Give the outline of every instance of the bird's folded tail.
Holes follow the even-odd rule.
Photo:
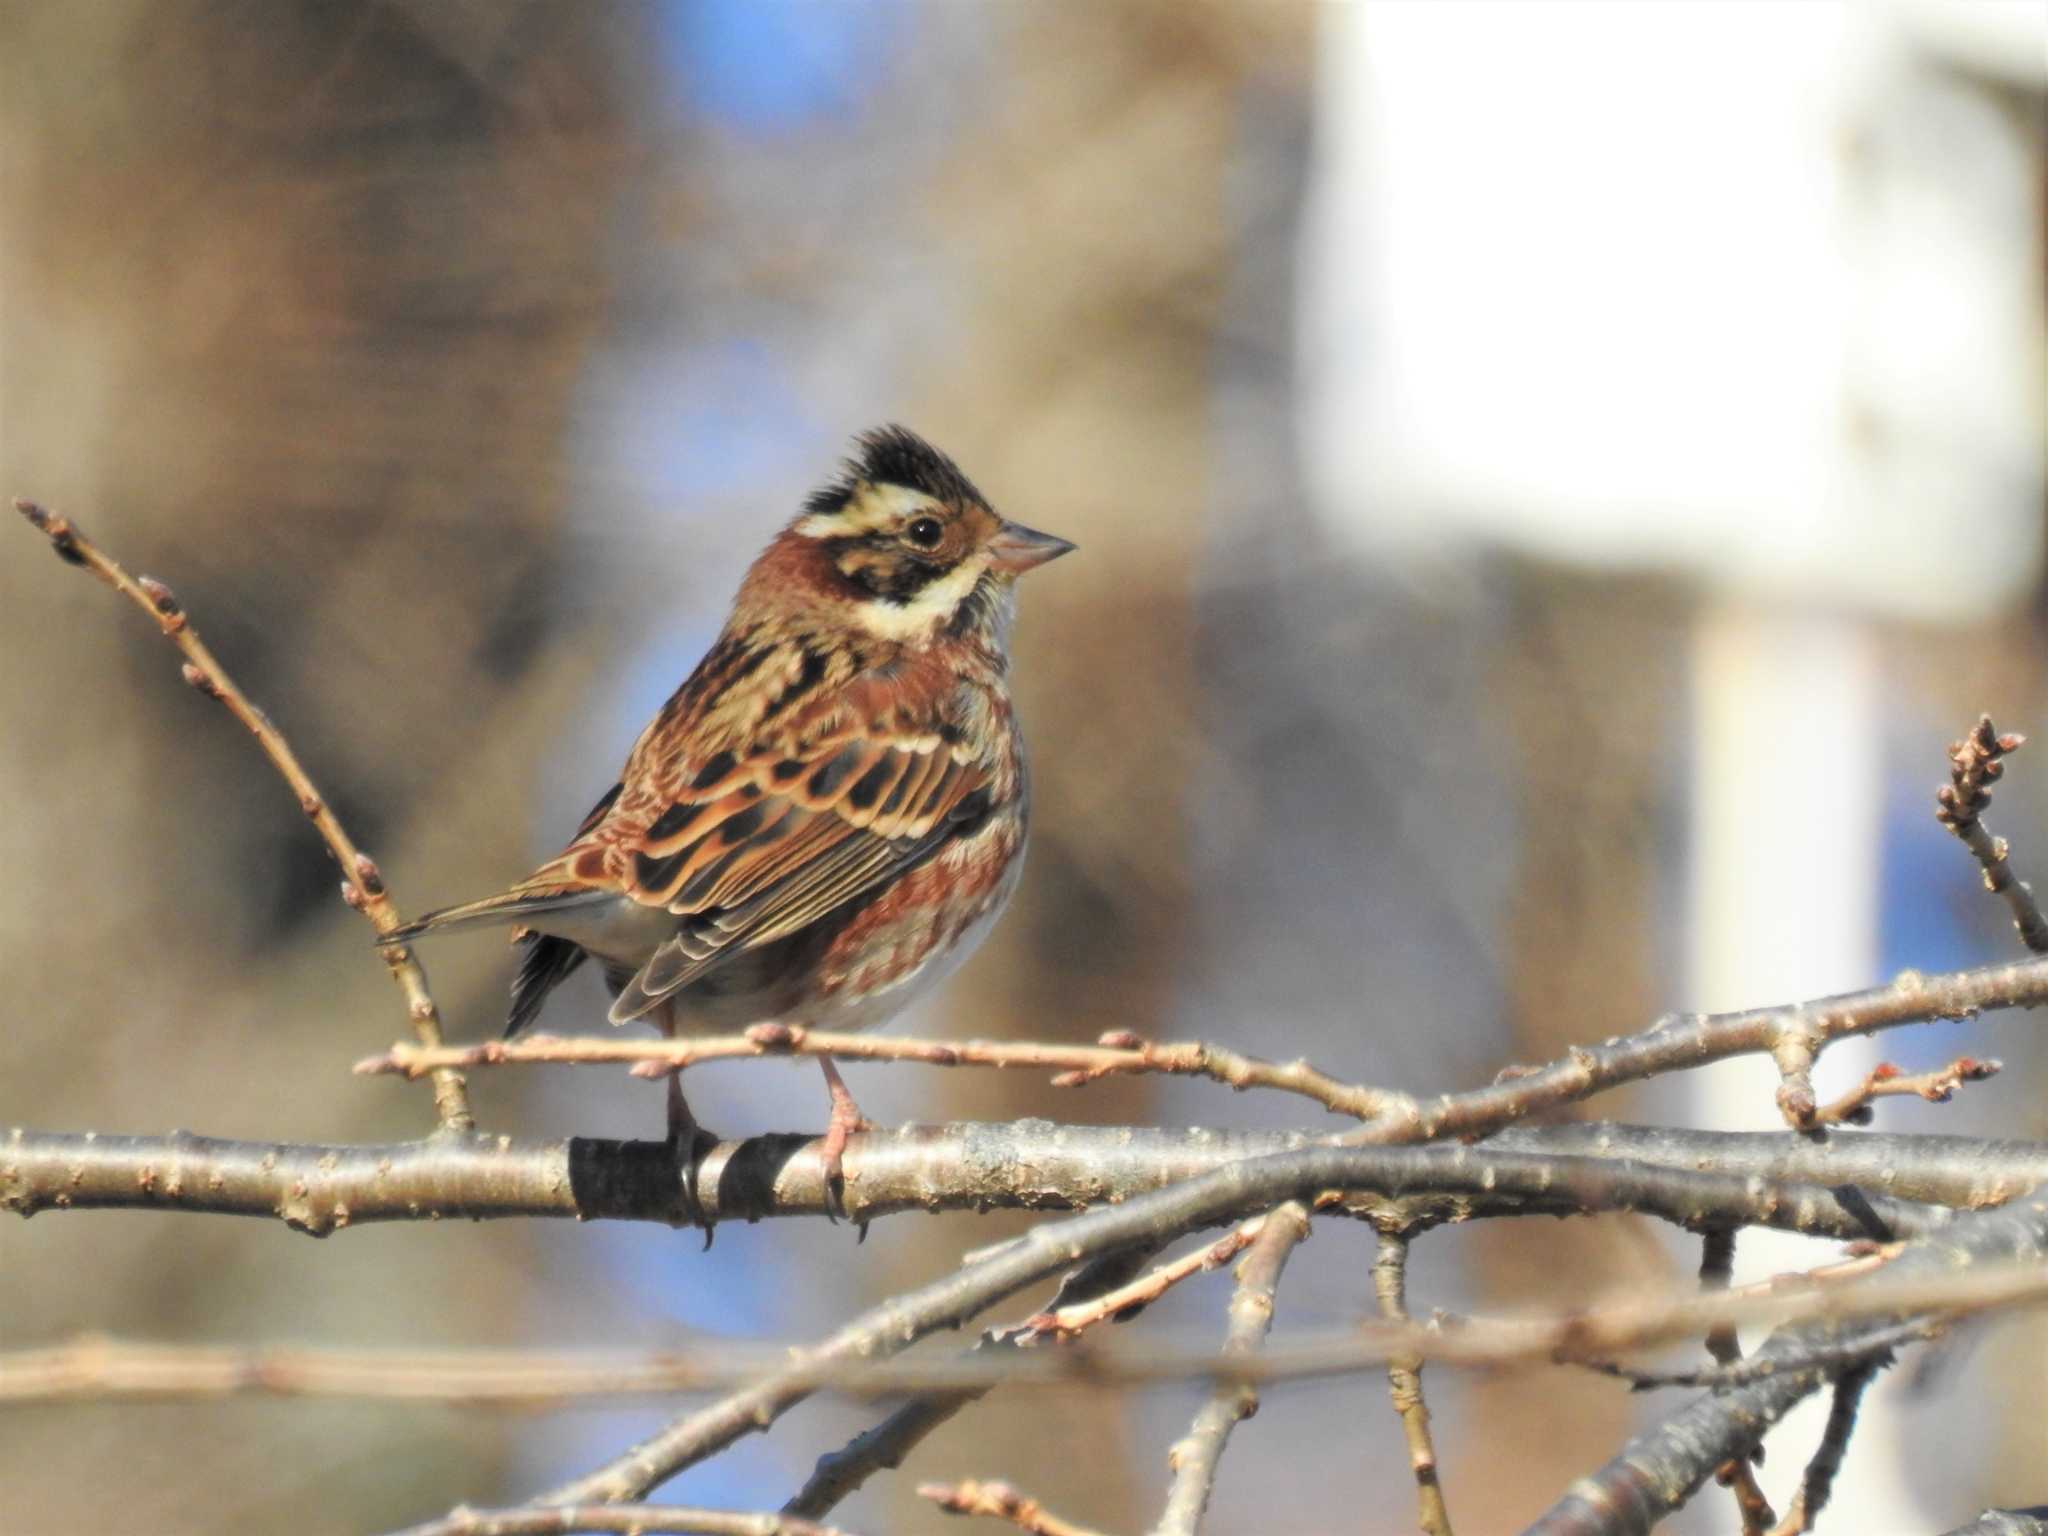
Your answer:
[[[515,924],[535,916],[603,905],[618,900],[616,892],[583,888],[554,888],[537,890],[527,887],[431,912],[380,937],[379,943],[406,942],[430,932],[441,933],[488,925]]]

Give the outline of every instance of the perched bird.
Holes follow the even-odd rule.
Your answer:
[[[594,956],[614,996],[611,1023],[647,1018],[668,1034],[726,1032],[769,1021],[838,1030],[878,1024],[943,979],[978,945],[1011,896],[1023,867],[1029,800],[1025,755],[1010,701],[1007,646],[1017,576],[1072,550],[1068,541],[1005,520],[948,457],[908,430],[890,425],[862,435],[839,475],[810,498],[749,569],[720,637],[633,745],[623,769],[563,850],[505,893],[432,913],[388,936],[397,940],[486,923],[514,924],[521,953],[506,1035],[528,1028],[557,984]],[[864,1123],[831,1058],[820,1057],[833,1103],[824,1149],[828,1182],[836,1202],[846,1137]],[[692,1157],[700,1132],[671,1075],[670,1141]]]

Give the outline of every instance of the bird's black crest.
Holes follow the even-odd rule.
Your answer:
[[[944,502],[987,505],[986,499],[948,456],[905,427],[889,424],[861,434],[855,439],[857,451],[844,462],[840,476],[808,498],[804,509],[807,514],[829,514],[844,508],[861,482],[903,486]]]

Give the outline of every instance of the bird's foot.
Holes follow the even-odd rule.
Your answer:
[[[703,1160],[720,1138],[697,1121],[683,1098],[678,1078],[671,1075],[666,1144],[673,1163],[686,1221],[703,1229],[705,1250],[711,1247],[715,1223],[707,1211],[698,1192]]]
[[[851,1135],[878,1129],[861,1111],[828,1057],[822,1059],[832,1100],[832,1107],[826,1131],[820,1142],[819,1151],[823,1166],[825,1201],[828,1218],[836,1221],[849,1216],[844,1201],[844,1182],[843,1156]],[[867,1223],[863,1220],[859,1225],[861,1241],[865,1240]]]

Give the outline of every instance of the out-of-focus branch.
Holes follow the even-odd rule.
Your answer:
[[[1542,1144],[1547,1131],[1478,1146],[1340,1147],[1245,1133],[1065,1127],[1029,1122],[901,1128],[855,1135],[845,1151],[846,1205],[860,1221],[909,1210],[1088,1207],[1228,1168],[1247,1169],[1276,1200],[1347,1191],[1333,1206],[1392,1225],[1500,1214],[1634,1211],[1693,1226],[1755,1224],[1845,1239],[1907,1236],[1947,1220],[1944,1210],[1859,1188],[1856,1173],[1896,1189],[1912,1184],[1913,1138],[1841,1138],[1874,1147],[1835,1146],[1824,1161],[1833,1185],[1783,1180],[1763,1168],[1709,1173],[1589,1150],[1565,1156],[1520,1149]],[[270,1216],[318,1236],[370,1221],[527,1216],[686,1222],[678,1164],[665,1144],[572,1139],[566,1142],[478,1136],[357,1147],[218,1141],[178,1133],[154,1139],[16,1131],[0,1139],[0,1209],[17,1212],[119,1206]],[[715,1220],[825,1214],[829,1199],[814,1138],[771,1135],[718,1144],[703,1155],[696,1183],[706,1218]],[[1929,1186],[1962,1204],[1993,1202],[1970,1159],[1951,1163],[1936,1153]],[[1692,1133],[1673,1139],[1633,1138],[1634,1148],[1662,1147],[1670,1162],[1702,1161],[1742,1140]],[[2017,1143],[2005,1179],[2048,1168],[2048,1150]],[[1310,1170],[1325,1183],[1305,1188],[1290,1170]],[[1169,1225],[1136,1236],[1173,1236],[1186,1228]]]
[[[629,1065],[639,1077],[663,1076],[707,1061],[767,1057],[826,1056],[842,1060],[905,1061],[946,1067],[969,1066],[1052,1070],[1057,1086],[1077,1086],[1111,1076],[1157,1074],[1205,1077],[1240,1090],[1270,1088],[1306,1096],[1333,1112],[1366,1119],[1410,1109],[1409,1097],[1369,1086],[1343,1083],[1301,1061],[1277,1064],[1202,1042],[1155,1044],[1126,1031],[1111,1031],[1095,1047],[1022,1041],[940,1040],[821,1031],[786,1024],[761,1024],[734,1036],[664,1039],[535,1035],[458,1047],[395,1044],[389,1052],[356,1063],[357,1074],[419,1076],[430,1071],[500,1065]]]
[[[1413,1355],[1399,1355],[1389,1360],[1387,1374],[1392,1404],[1401,1423],[1409,1461],[1416,1483],[1419,1527],[1425,1536],[1453,1536],[1421,1382],[1422,1362]],[[1404,1234],[1382,1232],[1373,1269],[1374,1289],[1381,1316],[1391,1321],[1407,1322],[1406,1291],[1406,1268],[1409,1240]]]
[[[523,1506],[495,1509],[459,1507],[438,1520],[410,1528],[396,1536],[562,1536],[566,1533],[617,1533],[621,1536],[652,1536],[656,1533],[684,1533],[688,1536],[853,1536],[850,1532],[779,1514],[723,1511],[686,1507],[639,1504],[566,1507]]]
[[[134,577],[68,520],[29,501],[16,499],[15,508],[48,539],[63,561],[82,567],[144,610],[187,659],[182,672],[188,685],[221,703],[252,735],[285,782],[343,872],[342,892],[348,905],[364,913],[380,936],[400,926],[400,916],[376,864],[358,848],[278,728],[246,695],[203,642],[171,589],[151,577]],[[442,1040],[440,1019],[422,967],[407,945],[387,943],[379,948],[404,997],[408,1016],[420,1047],[435,1048]],[[436,1109],[443,1130],[466,1131],[473,1126],[462,1075],[450,1067],[433,1073]]]
[[[1951,783],[1937,791],[1937,820],[1954,832],[1981,865],[1986,888],[2006,901],[2023,944],[2036,953],[2048,952],[2048,923],[2027,883],[2016,878],[2011,867],[2007,840],[1990,835],[1980,819],[1991,800],[1990,786],[2003,776],[2003,758],[2025,743],[2024,735],[1997,733],[1989,716],[1985,714],[1965,737],[1950,745]]]
[[[1700,1375],[1707,1385],[1745,1386],[1795,1371],[1839,1372],[1842,1365],[1940,1331],[1936,1319],[2048,1303],[2048,1278],[2037,1265],[2010,1265],[1899,1280],[1884,1273],[1883,1259],[1908,1249],[1895,1244],[1880,1254],[1775,1278],[1714,1296],[1654,1297],[1592,1311],[1549,1316],[1460,1318],[1454,1323],[1362,1322],[1340,1332],[1297,1333],[1250,1359],[1220,1355],[1208,1339],[1169,1338],[1119,1346],[1017,1348],[999,1334],[990,1346],[953,1356],[863,1359],[851,1355],[816,1361],[791,1374],[805,1393],[829,1389],[865,1398],[909,1392],[977,1395],[998,1384],[1026,1388],[1114,1383],[1140,1386],[1191,1381],[1253,1383],[1332,1378],[1383,1367],[1396,1356],[1492,1371],[1559,1363],[1590,1364],[1605,1356],[1667,1344],[1711,1327],[1880,1319],[1856,1333],[1809,1339],[1772,1357]],[[91,1398],[151,1400],[260,1394],[534,1407],[567,1400],[735,1389],[791,1364],[788,1349],[767,1343],[700,1346],[683,1353],[420,1352],[347,1348],[156,1345],[90,1340],[0,1356],[0,1403]],[[1619,1366],[1593,1366],[1632,1380]]]
[[[1236,1426],[1258,1410],[1258,1394],[1250,1382],[1220,1383],[1191,1426],[1190,1432],[1171,1448],[1168,1460],[1175,1474],[1155,1536],[1195,1536],[1211,1496],[1224,1451]],[[1238,1270],[1238,1284],[1231,1300],[1224,1352],[1227,1357],[1248,1357],[1258,1352],[1271,1328],[1278,1282],[1291,1254],[1311,1233],[1307,1212],[1298,1202],[1278,1206],[1265,1219]]]
[[[1883,1097],[1916,1096],[1930,1102],[1947,1102],[1964,1082],[1984,1081],[2003,1069],[2000,1060],[1981,1060],[1967,1056],[1958,1058],[1939,1070],[1909,1076],[1893,1063],[1881,1061],[1854,1089],[1815,1111],[1814,1125],[1867,1124],[1872,1119],[1872,1102]]]
[[[1037,1501],[1004,1482],[968,1480],[953,1484],[927,1482],[916,1489],[919,1496],[932,1501],[940,1509],[951,1514],[999,1519],[1032,1536],[1101,1536],[1097,1532],[1057,1516]]]
[[[1933,1309],[1914,1305],[1913,1294],[1922,1284],[1945,1290],[1949,1284],[1980,1281],[1987,1266],[1999,1265],[2016,1279],[2029,1270],[2048,1270],[2048,1201],[2033,1198],[2006,1209],[1961,1216],[1949,1232],[1908,1246],[1876,1276],[1846,1289],[1861,1290],[1864,1303],[1884,1296],[1890,1306],[1859,1311],[1859,1321],[1846,1321],[1840,1308],[1809,1325],[1789,1328],[1771,1337],[1758,1354],[1786,1368],[1702,1396],[1631,1441],[1606,1466],[1574,1483],[1570,1491],[1529,1528],[1526,1536],[1638,1536],[1685,1501],[1715,1469],[1749,1452],[1785,1413],[1826,1382],[1827,1370],[1798,1363],[1817,1346],[1875,1336],[1905,1316]],[[1698,1300],[1725,1305],[1730,1293]]]

